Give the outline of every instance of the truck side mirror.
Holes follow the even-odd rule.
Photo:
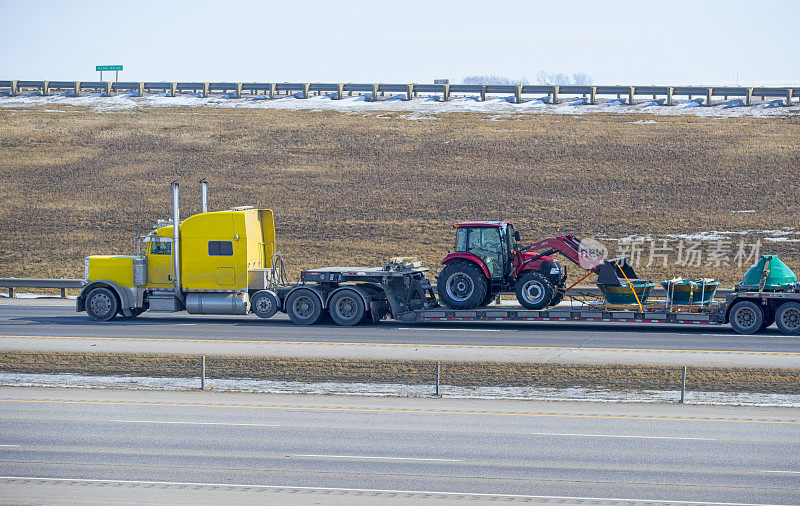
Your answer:
[[[514,231],[514,237],[515,241],[520,241],[521,239],[521,237],[519,231]]]

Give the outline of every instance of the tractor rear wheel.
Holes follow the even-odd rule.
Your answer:
[[[471,309],[479,306],[487,296],[488,281],[481,270],[474,264],[462,261],[449,264],[443,269],[437,281],[437,289],[440,300],[453,309]]]
[[[542,309],[547,307],[553,298],[554,292],[553,286],[548,278],[539,272],[531,271],[522,276],[516,283],[515,291],[517,299],[523,307],[530,309]]]

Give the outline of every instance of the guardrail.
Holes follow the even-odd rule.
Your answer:
[[[86,354],[43,352],[35,353],[2,351],[0,355],[0,373],[73,374],[96,376],[135,376],[190,379],[199,382],[200,390],[204,389],[208,380],[289,382],[307,384],[324,383],[359,384],[360,388],[378,392],[387,385],[407,387],[406,394],[439,396],[444,393],[483,388],[512,388],[515,396],[536,396],[535,389],[550,389],[563,390],[578,388],[590,390],[593,398],[604,398],[604,392],[635,391],[651,395],[656,392],[673,393],[675,402],[684,402],[687,391],[706,392],[752,392],[800,395],[800,370],[784,369],[750,369],[655,366],[545,364],[448,362],[440,361],[392,361],[253,357],[117,354]]]
[[[61,298],[66,298],[66,289],[81,289],[85,281],[81,279],[52,279],[30,278],[0,278],[0,287],[8,287],[8,298],[14,298],[14,289],[22,287],[31,288],[48,288],[61,290]]]
[[[544,95],[547,102],[556,104],[562,96],[577,96],[586,97],[589,104],[597,104],[597,96],[613,96],[628,104],[634,104],[637,97],[651,96],[653,100],[663,96],[665,105],[673,105],[675,96],[686,97],[690,100],[704,101],[706,106],[714,105],[713,97],[722,97],[727,101],[729,97],[740,97],[746,105],[751,105],[754,97],[780,99],[785,99],[785,105],[791,105],[793,98],[800,95],[800,86],[778,87],[683,86],[555,85],[501,85],[429,84],[411,83],[403,84],[381,83],[301,83],[183,82],[112,82],[0,80],[0,91],[5,90],[12,96],[27,92],[36,92],[46,95],[53,91],[64,91],[78,97],[83,90],[108,95],[119,92],[131,93],[141,96],[147,93],[166,93],[171,96],[181,93],[196,93],[204,97],[217,93],[241,99],[244,94],[257,95],[261,93],[270,100],[282,93],[288,94],[295,93],[301,98],[308,98],[310,94],[333,93],[335,99],[342,99],[345,93],[368,93],[370,100],[376,100],[387,93],[399,93],[409,100],[421,93],[439,95],[442,101],[448,101],[453,93],[474,95],[485,101],[487,94],[512,95],[514,103],[523,103],[524,96]]]

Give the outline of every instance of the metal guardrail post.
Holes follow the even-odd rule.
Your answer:
[[[236,97],[237,99],[241,98],[242,87],[242,83],[236,83]]]
[[[485,101],[486,99],[486,87],[485,85],[481,87],[480,93],[480,97],[481,101]]]
[[[445,84],[443,88],[443,101],[445,102],[449,101],[450,95],[450,86],[449,84]]]
[[[687,370],[686,366],[683,366],[682,369],[681,391],[680,403],[683,404],[685,399],[686,372]]]
[[[521,103],[522,85],[518,85],[515,90],[515,101],[516,105]]]
[[[407,86],[406,99],[407,101],[411,101],[412,100],[413,90],[413,85],[409,83]]]
[[[344,85],[343,83],[339,83],[337,86],[337,100],[341,100],[343,98],[344,94]]]
[[[18,94],[17,80],[13,79],[11,81],[11,85],[10,96],[14,97]]]
[[[440,363],[438,360],[436,363],[436,373],[435,392],[435,396],[438,397],[440,396]]]
[[[559,86],[553,86],[552,97],[552,102],[553,104],[557,104],[558,102]]]
[[[9,286],[8,289],[8,297],[10,298],[14,298],[14,288]]]
[[[672,87],[668,87],[667,90],[667,105],[673,105],[673,96],[674,88]]]
[[[200,390],[204,390],[205,385],[206,367],[206,356],[204,355],[202,356],[201,357],[201,385]]]
[[[202,98],[206,98],[208,94],[209,88],[208,82],[204,82],[203,85]]]
[[[786,105],[787,107],[791,106],[791,104],[793,96],[793,91],[792,89],[788,89],[786,93],[787,93],[786,98]]]
[[[42,84],[42,94],[43,96],[47,96],[48,95],[49,87],[49,81],[45,80],[44,80]]]
[[[628,105],[634,105],[635,89],[635,87],[634,86],[630,86],[629,93],[629,98]]]
[[[80,86],[81,82],[80,81],[76,81],[73,83],[74,87],[73,96],[75,97],[79,97],[80,95]]]
[[[375,102],[378,101],[378,93],[379,85],[377,84],[372,84],[372,90],[371,101]]]
[[[269,95],[269,99],[272,100],[274,97],[276,89],[276,84],[274,83],[270,83],[269,86],[269,92],[268,90]]]
[[[707,95],[706,102],[706,106],[708,107],[712,106],[712,104],[713,88],[709,87],[706,91],[706,97]]]
[[[749,106],[751,105],[752,101],[752,93],[753,89],[754,88],[751,87],[747,88],[746,97],[746,105]]]
[[[60,298],[65,299],[66,297],[66,288],[61,288],[60,291]]]
[[[596,105],[596,95],[597,89],[596,85],[591,87],[590,96],[590,104],[592,105]]]

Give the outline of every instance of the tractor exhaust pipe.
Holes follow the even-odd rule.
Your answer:
[[[202,209],[202,213],[208,213],[208,184],[206,178],[202,178],[199,182],[201,189]]]
[[[177,179],[171,183],[173,196],[173,277],[175,292],[176,296],[182,299],[181,278],[180,245],[180,221],[179,198],[179,185]]]

